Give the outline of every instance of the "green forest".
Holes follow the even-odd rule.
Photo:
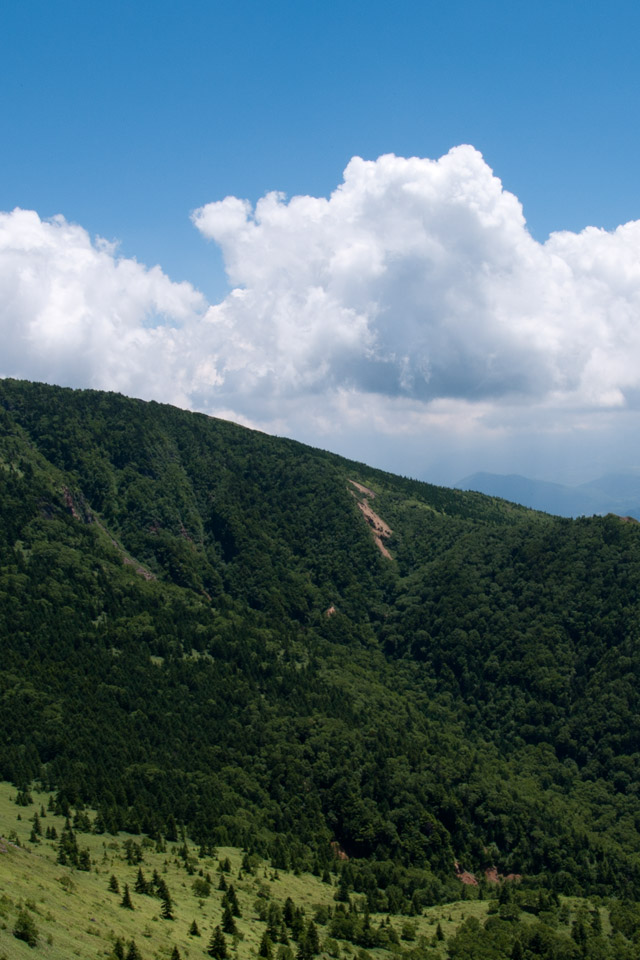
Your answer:
[[[513,876],[487,920],[470,917],[446,946],[450,957],[639,956],[640,924],[635,903],[640,900],[639,525],[620,516],[560,519],[482,495],[436,487],[216,419],[114,394],[3,380],[0,384],[0,736],[0,775],[25,799],[34,788],[54,792],[60,815],[92,808],[91,832],[175,842],[184,834],[201,850],[234,846],[282,871],[332,872],[339,897],[327,921],[362,938],[363,908],[354,920],[348,904],[357,896],[369,912],[417,917],[429,907],[484,893],[488,876]],[[626,954],[585,917],[568,954],[506,936],[505,914],[561,910],[562,897],[600,898],[619,920]],[[374,535],[378,517],[390,532],[381,540]],[[463,871],[477,883],[462,884]]]

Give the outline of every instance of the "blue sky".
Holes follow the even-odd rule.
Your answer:
[[[531,236],[542,245],[553,230],[579,233],[589,225],[609,230],[640,217],[638,180],[640,71],[637,54],[640,7],[629,2],[425,2],[191,2],[40,2],[8,0],[0,16],[0,112],[3,135],[0,156],[0,211],[34,210],[44,222],[58,214],[89,233],[120,244],[112,256],[160,266],[171,282],[187,281],[204,294],[206,305],[189,304],[201,317],[235,286],[250,288],[258,268],[240,267],[229,284],[221,262],[242,256],[240,233],[222,235],[219,219],[194,229],[191,212],[231,195],[255,204],[270,191],[320,198],[332,195],[354,155],[372,161],[385,154],[437,160],[458,144],[472,144],[505,188],[520,200]],[[361,346],[369,359],[377,351],[376,370],[363,378],[355,358],[348,376],[335,365],[323,383],[309,376],[301,389],[325,425],[306,429],[286,412],[292,389],[271,379],[269,417],[260,419],[264,390],[243,402],[251,388],[239,382],[215,402],[207,392],[157,396],[229,415],[335,449],[356,449],[362,457],[453,482],[457,469],[525,469],[533,448],[536,471],[550,479],[569,479],[570,465],[558,462],[558,430],[591,437],[581,448],[581,476],[611,463],[611,409],[618,410],[621,448],[613,457],[618,466],[631,466],[621,438],[634,435],[635,384],[611,375],[590,408],[583,392],[573,404],[581,420],[539,428],[547,413],[517,427],[517,411],[530,404],[532,387],[487,391],[468,388],[472,367],[452,361],[454,346],[445,344],[446,363],[434,355],[443,336],[429,345],[429,377],[445,384],[438,395],[407,387],[405,374],[394,374],[401,386],[382,386],[380,364],[399,358],[389,333],[371,330]],[[403,400],[420,405],[448,400],[493,403],[480,414],[492,427],[492,455],[482,460],[464,437],[429,455],[429,416],[400,440],[381,404]],[[60,381],[137,391],[135,378],[83,376],[80,356],[60,358]],[[14,344],[0,364],[3,375],[56,378]],[[368,422],[358,403],[338,424],[340,404],[322,407],[328,390],[366,395],[376,413]],[[218,359],[217,385],[231,368],[223,346],[207,344]],[[545,395],[568,389],[579,374],[570,370]],[[251,255],[268,259],[276,241],[265,234],[265,247]],[[7,329],[17,330],[25,315],[4,315]],[[244,319],[224,319],[239,341]],[[341,305],[352,312],[366,309],[350,295]],[[401,310],[397,284],[385,310]],[[183,305],[170,324],[186,323]],[[406,357],[414,352],[410,337],[403,340]],[[509,412],[496,428],[507,394]],[[493,359],[502,349],[492,340],[488,348]],[[594,337],[599,321],[594,320],[584,340]],[[140,381],[140,396],[157,389]],[[422,328],[415,342],[426,343]]]

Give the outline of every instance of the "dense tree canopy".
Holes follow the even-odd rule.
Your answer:
[[[99,809],[98,829],[123,828],[166,837],[183,823],[200,843],[235,843],[268,855],[283,868],[303,863],[326,867],[341,847],[351,857],[343,889],[366,893],[374,910],[406,909],[438,900],[458,886],[453,861],[477,873],[488,867],[544,879],[555,890],[596,893],[617,890],[640,897],[638,643],[640,540],[638,525],[613,516],[572,521],[542,515],[484,496],[434,487],[207,417],[111,394],[0,380],[0,629],[3,643],[0,775],[23,788],[36,778],[59,791],[60,803],[91,803]],[[367,498],[352,480],[376,493],[366,501],[393,530],[383,557],[357,503]]]

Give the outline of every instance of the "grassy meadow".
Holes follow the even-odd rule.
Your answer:
[[[230,957],[240,960],[256,956],[267,924],[259,919],[260,907],[275,901],[282,906],[288,896],[304,911],[306,920],[312,919],[318,906],[335,906],[335,876],[329,884],[308,873],[299,875],[273,870],[267,862],[255,860],[251,872],[242,869],[243,852],[237,848],[218,847],[215,857],[198,858],[198,848],[188,843],[190,875],[178,844],[167,844],[165,852],[157,852],[154,842],[139,836],[84,833],[76,832],[79,848],[89,850],[92,866],[89,872],[58,864],[58,842],[45,837],[47,829],[54,827],[59,838],[65,826],[65,818],[48,810],[49,794],[32,791],[33,805],[16,805],[16,788],[0,782],[0,959],[11,960],[39,955],[54,959],[111,957],[116,939],[134,940],[144,960],[169,958],[176,945],[182,958],[205,957],[212,932],[221,923],[223,891],[219,890],[220,862],[229,861],[231,869],[223,875],[236,891],[241,917],[236,920],[239,935],[226,937]],[[466,916],[486,916],[487,902],[464,900],[456,903],[426,909],[421,917],[394,917],[391,921],[401,940],[397,952],[428,944],[435,947],[434,936],[438,922],[447,939]],[[160,898],[134,892],[139,867],[148,880],[156,870],[168,885],[173,905],[174,920],[162,919]],[[34,949],[12,935],[20,910],[26,911],[37,927],[38,941]],[[361,956],[364,951],[346,941],[327,943],[326,927],[317,924],[324,955]],[[208,873],[211,878],[211,893],[203,898],[193,891],[193,883]],[[126,840],[139,844],[143,858],[139,864],[127,863]],[[30,841],[35,812],[38,812],[43,836],[38,844]],[[129,887],[134,910],[121,906],[125,883]],[[108,889],[111,876],[118,880],[119,894]],[[387,956],[389,951],[375,949],[367,952],[372,956]],[[195,919],[201,936],[188,934]],[[372,925],[377,925],[383,916],[371,915]],[[438,952],[445,956],[444,942],[439,942]],[[290,945],[295,957],[298,948],[293,940]]]

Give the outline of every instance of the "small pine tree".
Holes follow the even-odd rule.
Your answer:
[[[296,960],[312,960],[313,954],[312,948],[308,938],[304,935],[299,943],[299,947],[296,956]]]
[[[314,922],[311,920],[308,924],[305,936],[312,954],[316,955],[320,953],[320,943],[317,929]]]
[[[90,854],[88,848],[85,848],[80,851],[78,855],[78,859],[77,864],[79,870],[87,872],[90,872],[91,868],[91,863]]]
[[[121,938],[117,938],[114,944],[112,953],[115,960],[125,960],[125,949],[124,942]]]
[[[296,941],[300,942],[304,937],[304,923],[301,909],[297,907],[295,909],[293,918],[290,925],[292,936]]]
[[[181,956],[177,946],[175,944],[172,951],[172,952],[170,956],[170,960],[181,960]]]
[[[224,907],[222,922],[222,929],[224,933],[233,935],[233,934],[237,933],[237,927],[228,902]]]
[[[283,919],[287,926],[291,927],[295,914],[295,907],[291,897],[287,897],[284,904],[283,911]]]
[[[142,957],[138,948],[134,940],[131,940],[126,956],[126,960],[142,960]]]
[[[226,893],[224,900],[229,904],[232,913],[234,917],[240,918],[241,914],[237,898],[233,884],[230,884]]]
[[[273,956],[272,944],[271,940],[266,931],[265,931],[262,937],[259,947],[258,955],[266,960],[272,960]]]
[[[435,935],[437,941],[441,942],[445,939],[443,931],[440,922],[438,922]]]
[[[194,919],[191,924],[188,933],[191,936],[201,936],[196,920]]]
[[[228,956],[226,941],[220,926],[216,926],[209,943],[207,953],[216,960],[225,960]]]
[[[120,890],[118,881],[115,875],[112,874],[109,881],[108,889],[112,892],[119,894]]]
[[[145,878],[141,867],[139,867],[137,876],[136,881],[134,887],[135,892],[139,894],[146,894],[148,891],[148,884]]]
[[[161,909],[160,913],[162,918],[168,920],[172,920],[174,919],[172,902],[170,897],[168,896],[162,899]]]
[[[133,904],[131,900],[128,884],[125,884],[123,896],[121,902],[121,907],[133,910],[134,909]]]

